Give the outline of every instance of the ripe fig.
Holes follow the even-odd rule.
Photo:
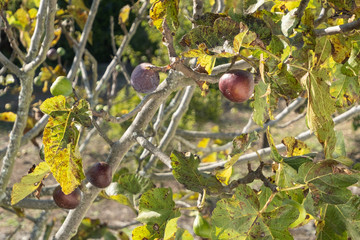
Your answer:
[[[211,227],[210,225],[202,215],[198,212],[195,219],[193,223],[193,229],[195,234],[203,238],[211,238]]]
[[[57,50],[54,48],[50,48],[47,53],[47,58],[53,61],[57,59],[58,55]]]
[[[73,209],[77,207],[80,204],[81,200],[81,192],[79,188],[77,188],[71,193],[67,195],[63,193],[63,192],[60,185],[56,187],[53,193],[53,199],[58,207],[65,209]]]
[[[101,188],[105,188],[111,184],[112,180],[112,170],[109,164],[105,162],[98,162],[91,166],[86,173],[86,177],[90,183],[96,187]]]
[[[254,78],[252,74],[246,71],[240,70],[232,70],[222,75],[219,81],[219,88],[223,95],[228,99],[233,102],[243,102],[249,99],[253,93],[254,89]]]
[[[151,69],[148,68],[154,65],[147,63],[142,63],[136,67],[133,71],[131,75],[131,84],[136,91],[142,93],[149,93],[153,91],[158,87],[160,80],[158,72],[155,71]]]
[[[50,91],[53,96],[61,95],[68,96],[73,93],[72,85],[71,81],[66,77],[64,76],[60,76],[56,78],[56,79],[52,84],[50,88]]]

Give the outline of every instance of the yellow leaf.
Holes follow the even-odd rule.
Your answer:
[[[200,148],[206,148],[210,140],[210,138],[203,138],[203,139],[199,141],[198,146]]]
[[[232,166],[229,167],[224,169],[216,172],[216,177],[220,182],[225,184],[228,185],[230,178],[232,174],[232,170],[233,170]]]
[[[285,137],[282,141],[282,143],[286,146],[287,150],[287,155],[288,157],[295,156],[301,156],[305,154],[310,153],[310,148],[303,142],[294,138],[295,137]]]
[[[32,172],[25,176],[21,179],[20,183],[16,183],[14,184],[11,196],[11,204],[13,205],[17,203],[23,199],[34,191],[39,187],[39,183],[43,180],[50,171],[49,167],[46,162],[41,162]]]
[[[129,5],[125,5],[120,11],[119,16],[119,24],[124,23],[126,23],[127,19],[128,21],[130,11],[131,9]]]
[[[53,41],[51,42],[51,46],[53,46],[57,44],[57,43],[60,39],[62,31],[61,28],[57,28],[56,30],[55,28],[54,35],[55,35]]]
[[[210,154],[206,157],[201,159],[203,160],[200,161],[205,162],[216,162],[217,158],[217,152],[214,152]]]
[[[21,27],[21,30],[25,30],[26,28],[29,24],[30,23],[29,16],[26,10],[22,8],[19,8],[14,14],[14,15]]]
[[[16,114],[12,112],[2,112],[4,113],[0,113],[0,121],[10,122],[14,122],[16,119]]]
[[[32,7],[29,11],[28,9],[29,16],[31,19],[35,19],[37,15],[37,9],[33,8]]]

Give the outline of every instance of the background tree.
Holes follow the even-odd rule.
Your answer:
[[[269,1],[180,1],[176,0],[154,1],[42,1],[34,0],[12,1],[2,0],[0,4],[2,37],[0,54],[1,96],[5,101],[18,90],[16,113],[4,110],[0,116],[1,121],[13,122],[7,145],[1,150],[0,203],[2,208],[25,216],[34,222],[31,239],[83,239],[101,237],[108,239],[124,238],[125,233],[86,216],[94,202],[106,199],[128,207],[136,216],[131,234],[133,239],[192,239],[197,236],[214,239],[293,239],[291,229],[316,222],[316,239],[360,239],[360,198],[349,189],[357,189],[360,165],[346,153],[344,135],[334,126],[360,113],[359,100],[360,85],[359,76],[359,7],[357,1],[303,1],[297,2]],[[41,158],[16,184],[10,185],[19,151],[30,139],[39,149]],[[109,149],[106,159],[101,159],[88,171],[84,171],[83,153],[97,133]],[[48,220],[52,210],[60,207],[67,209],[66,218],[56,230]],[[295,136],[288,128],[302,120],[309,129]],[[271,134],[284,127],[286,135],[277,146]],[[177,225],[180,216],[194,219],[194,228]],[[233,119],[234,125],[225,131],[222,116]],[[27,214],[28,209],[44,210],[37,219]],[[315,134],[318,145],[310,146],[304,141]],[[354,132],[359,126],[358,117],[353,120]],[[47,186],[51,174],[56,184]],[[289,115],[292,121],[281,124],[282,120]],[[235,119],[245,116],[249,119],[244,123]],[[35,140],[42,134],[41,147]],[[235,114],[240,108],[245,114]],[[149,86],[145,81],[152,78]]]

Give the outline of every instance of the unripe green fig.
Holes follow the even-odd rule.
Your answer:
[[[42,77],[38,76],[33,79],[35,80],[33,80],[35,85],[38,86],[42,86],[42,83],[41,78]]]
[[[104,106],[100,104],[98,104],[97,106],[96,104],[95,110],[98,111],[99,111],[103,110]]]
[[[63,95],[64,96],[68,96],[73,93],[72,85],[71,81],[66,77],[64,76],[60,76],[56,78],[56,79],[53,83],[50,88],[50,91],[53,96]]]
[[[98,162],[91,166],[86,173],[86,177],[90,183],[96,187],[101,188],[105,188],[109,186],[112,181],[112,170],[109,164],[105,162]]]
[[[58,55],[57,50],[54,48],[50,48],[47,53],[47,58],[53,61],[57,59]]]
[[[242,102],[246,101],[250,98],[253,93],[254,89],[254,78],[252,74],[246,71],[240,70],[232,70],[222,75],[219,81],[219,89],[226,98],[233,102]]]
[[[148,67],[152,67],[153,65],[149,63],[142,63],[136,67],[133,71],[131,75],[131,84],[135,91],[142,93],[149,93],[153,91],[158,87],[160,80],[158,72],[151,69]]]
[[[211,238],[211,226],[201,214],[200,212],[197,212],[197,214],[193,223],[193,230],[195,234],[203,238]]]
[[[121,72],[122,69],[120,65],[116,65],[115,69],[116,69],[117,72]]]
[[[58,49],[57,47],[57,51],[56,49],[58,55],[60,56],[64,56],[66,52],[64,48],[60,47]]]
[[[53,199],[57,206],[64,209],[73,209],[77,207],[80,204],[81,200],[81,192],[79,188],[77,188],[71,193],[67,195],[63,193],[63,192],[60,185],[54,189],[53,195]]]

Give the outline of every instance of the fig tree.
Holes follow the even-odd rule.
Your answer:
[[[52,84],[50,88],[50,91],[53,96],[63,95],[64,96],[68,96],[73,93],[72,85],[71,81],[66,77],[64,76],[60,76],[56,78],[56,79]]]
[[[131,75],[131,84],[134,89],[138,92],[143,93],[149,93],[153,91],[158,87],[160,80],[158,72],[151,69],[149,68],[153,66],[153,65],[149,63],[142,63],[136,67],[133,71]]]
[[[231,70],[220,77],[219,84],[219,88],[223,95],[223,96],[233,102],[243,102],[249,99],[253,93],[254,89],[254,78],[252,74],[246,71],[240,70]]]
[[[71,193],[67,195],[63,193],[63,192],[60,185],[56,187],[53,193],[53,199],[57,206],[64,209],[73,209],[77,207],[80,204],[81,200],[81,192],[79,188],[77,188]]]
[[[57,50],[54,48],[50,48],[47,53],[47,58],[53,61],[57,59],[58,55]]]
[[[96,187],[101,188],[105,188],[111,184],[112,180],[112,172],[111,168],[109,164],[105,162],[98,162],[91,166],[86,173],[86,177],[90,183]]]

